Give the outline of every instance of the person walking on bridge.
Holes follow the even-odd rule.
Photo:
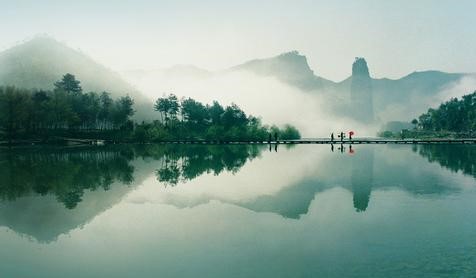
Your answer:
[[[334,142],[334,133],[331,133],[331,142]]]

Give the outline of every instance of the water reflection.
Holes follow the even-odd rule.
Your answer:
[[[422,156],[427,158],[430,163],[437,162],[442,166],[454,172],[460,171],[465,174],[471,176],[476,177],[476,147],[469,145],[451,145],[424,145],[416,146],[412,149]]]
[[[149,146],[145,149],[147,155],[160,159],[161,163],[155,173],[158,181],[162,182],[166,185],[176,186],[179,182],[183,183],[198,177],[204,173],[212,173],[217,176],[224,171],[235,173],[239,171],[245,164],[258,156],[263,148],[262,146],[254,145],[247,145],[219,146],[215,145],[207,146],[192,145],[192,146],[173,145],[165,146],[161,145],[159,146]]]
[[[351,185],[353,194],[353,201],[354,207],[357,212],[364,212],[367,208],[370,200],[370,196],[372,189],[373,180],[374,154],[374,149],[365,148],[360,151],[359,155],[360,159],[354,159],[352,162]]]
[[[337,152],[327,146],[299,146],[292,150],[287,147],[278,150],[276,146],[261,146],[239,145],[227,146],[179,145],[130,145],[96,148],[0,151],[0,199],[0,225],[9,227],[17,232],[30,235],[41,241],[52,241],[59,235],[86,223],[102,212],[115,205],[145,180],[151,177],[161,186],[153,188],[153,194],[175,194],[162,198],[159,202],[179,207],[192,207],[215,200],[241,207],[257,212],[269,212],[288,218],[297,219],[308,213],[316,194],[337,187],[346,189],[352,193],[352,201],[355,211],[362,213],[370,210],[372,190],[397,189],[421,196],[445,195],[457,192],[461,189],[446,173],[425,162],[421,157],[451,170],[475,177],[476,147],[467,145],[381,146],[337,146]],[[196,197],[185,194],[190,182],[208,174],[220,177],[219,181],[208,180],[209,183],[221,183],[211,189],[202,183],[193,189],[197,191]],[[226,186],[233,187],[236,192],[251,190],[243,186],[255,181],[257,191],[242,197],[226,194]],[[249,165],[246,179],[236,177],[248,162],[257,161],[263,153],[265,163]],[[260,181],[279,174],[290,179],[279,178],[275,184]],[[269,189],[257,190],[268,185]],[[311,168],[310,173],[302,168]]]
[[[69,209],[74,209],[81,201],[85,191],[108,190],[114,182],[130,186],[134,181],[134,173],[135,169],[131,162],[138,158],[155,160],[160,163],[154,171],[158,181],[166,185],[174,186],[196,178],[205,173],[212,173],[216,176],[225,171],[235,173],[249,161],[259,156],[263,147],[254,145],[218,146],[204,146],[194,145],[190,146],[176,145],[118,145],[110,147],[96,148],[61,149],[57,148],[42,150],[35,149],[17,150],[0,152],[0,175],[2,179],[0,183],[0,196],[2,200],[12,201],[18,198],[34,194],[41,195],[54,195],[59,202]]]
[[[33,194],[46,195],[54,195],[67,209],[73,209],[80,203],[86,190],[94,191],[99,189],[108,190],[113,182],[117,181],[126,184],[132,184],[134,168],[129,162],[134,156],[130,149],[104,148],[99,149],[91,148],[81,149],[22,150],[5,152],[0,152],[0,175],[2,179],[0,183],[0,198],[4,200],[14,200],[20,197]]]

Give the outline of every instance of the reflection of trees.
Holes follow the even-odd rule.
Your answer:
[[[85,190],[93,191],[99,189],[108,190],[111,184],[116,181],[127,184],[132,183],[134,168],[128,163],[131,159],[130,152],[106,148],[92,149],[64,150],[58,149],[41,151],[37,150],[11,151],[0,153],[0,199],[11,200],[34,193],[42,195],[52,194],[69,209],[76,207],[81,200]]]
[[[131,146],[120,145],[107,147],[70,149],[41,149],[13,150],[0,152],[0,200],[14,200],[21,197],[34,194],[45,195],[54,195],[66,208],[73,209],[82,201],[85,191],[108,190],[113,182],[128,184],[133,182],[134,167],[129,162],[138,157],[160,161],[160,166],[156,171],[157,179],[167,185],[175,185],[182,181],[194,179],[204,173],[212,173],[216,175],[224,171],[235,173],[249,160],[259,156],[259,146],[238,145],[234,146],[164,145],[147,145]]]
[[[363,148],[353,159],[352,164],[351,185],[352,183],[353,199],[354,207],[357,212],[362,212],[366,210],[369,204],[373,181],[374,152],[374,149],[367,149]]]
[[[413,150],[418,153],[422,156],[427,158],[429,162],[438,162],[442,166],[454,172],[462,171],[465,175],[470,175],[476,178],[476,146],[472,145],[422,145],[417,148]]]
[[[260,147],[253,145],[198,146],[196,145],[189,146],[177,145],[160,145],[158,146],[150,146],[147,150],[148,154],[157,158],[162,158],[161,166],[156,171],[157,179],[167,185],[173,186],[182,181],[191,180],[205,173],[211,173],[217,175],[224,171],[235,173],[248,161],[258,156],[260,152]]]

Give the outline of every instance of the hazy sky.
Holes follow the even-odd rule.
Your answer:
[[[372,76],[396,78],[416,70],[435,69],[454,72],[476,72],[476,1],[420,0],[383,1],[379,0],[317,1],[266,0],[262,1],[252,0],[228,1],[212,0],[190,1],[90,1],[86,0],[64,1],[47,0],[43,1],[0,1],[0,51],[37,34],[46,33],[74,48],[79,48],[98,61],[113,69],[157,68],[180,64],[192,64],[211,70],[222,69],[251,59],[273,56],[285,51],[296,50],[307,56],[311,67],[318,75],[337,81],[349,76],[355,55],[367,58]]]

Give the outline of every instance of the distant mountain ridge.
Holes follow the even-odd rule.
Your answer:
[[[328,89],[332,91],[350,87],[352,75],[340,82],[336,82],[317,75],[310,67],[305,56],[301,54],[297,51],[293,50],[273,57],[250,60],[241,64],[219,71],[210,71],[191,65],[179,65],[158,70],[146,70],[126,71],[122,72],[123,75],[134,74],[136,78],[145,75],[159,72],[166,76],[175,76],[179,73],[185,77],[206,78],[218,74],[228,73],[242,71],[251,72],[260,76],[274,77],[283,82],[306,91],[314,91],[322,89]],[[405,96],[412,92],[423,93],[423,95],[431,95],[449,83],[457,81],[463,77],[467,76],[474,77],[476,74],[470,73],[450,73],[434,70],[420,71],[416,71],[398,79],[380,78],[372,78],[371,65],[370,68],[370,74],[372,85],[377,93],[380,92],[385,95],[391,95],[395,94]]]
[[[353,76],[339,82],[335,82],[321,77],[314,72],[309,65],[306,57],[297,51],[291,51],[273,57],[252,60],[220,71],[208,71],[192,65],[178,65],[170,68],[150,71],[146,70],[136,70],[117,73],[99,64],[83,53],[73,49],[49,37],[37,37],[37,38],[11,48],[0,53],[0,86],[11,85],[24,88],[50,89],[57,80],[65,73],[72,73],[80,80],[84,91],[108,91],[115,97],[129,94],[135,99],[137,112],[136,119],[142,120],[156,116],[152,107],[152,102],[137,89],[126,81],[134,82],[147,77],[152,84],[161,78],[167,80],[178,79],[204,79],[236,72],[249,72],[258,76],[273,77],[282,82],[310,94],[326,94],[339,99],[335,101],[340,103],[337,109],[339,114],[352,116],[352,109],[346,109],[350,104]],[[408,120],[404,117],[410,117],[419,115],[435,102],[433,98],[441,91],[455,84],[466,77],[476,78],[476,74],[460,73],[449,73],[431,70],[412,73],[398,79],[372,78],[372,67],[370,62],[368,67],[375,117],[378,121],[386,113],[391,120]],[[170,87],[173,91],[173,82]],[[156,94],[165,93],[161,91]]]
[[[243,64],[232,67],[227,71],[250,71],[263,76],[274,76],[280,80],[304,90],[311,90],[323,88],[327,86],[331,86],[334,82],[315,75],[314,71],[309,66],[306,56],[302,55],[297,51],[292,51],[270,58],[252,60]]]
[[[363,123],[371,123],[373,116],[370,110],[374,109],[376,121],[401,120],[409,120],[408,117],[414,117],[427,110],[429,106],[434,104],[436,98],[445,97],[438,94],[455,86],[466,77],[476,80],[476,74],[470,73],[449,73],[433,70],[414,72],[398,79],[378,78],[372,78],[371,66],[366,65],[363,73],[354,70],[351,76],[341,82],[334,82],[316,75],[308,65],[306,57],[294,50],[271,58],[253,60],[231,68],[227,71],[249,71],[258,75],[273,76],[279,80],[311,94],[317,94],[328,93],[344,101],[335,108],[340,110],[340,114],[356,119]],[[351,91],[356,92],[357,86],[360,97],[352,96]],[[355,59],[360,60],[366,64],[365,58]],[[463,94],[476,89],[472,88],[467,92],[459,92]],[[365,78],[366,86],[362,83]],[[446,98],[453,97],[449,94]]]

